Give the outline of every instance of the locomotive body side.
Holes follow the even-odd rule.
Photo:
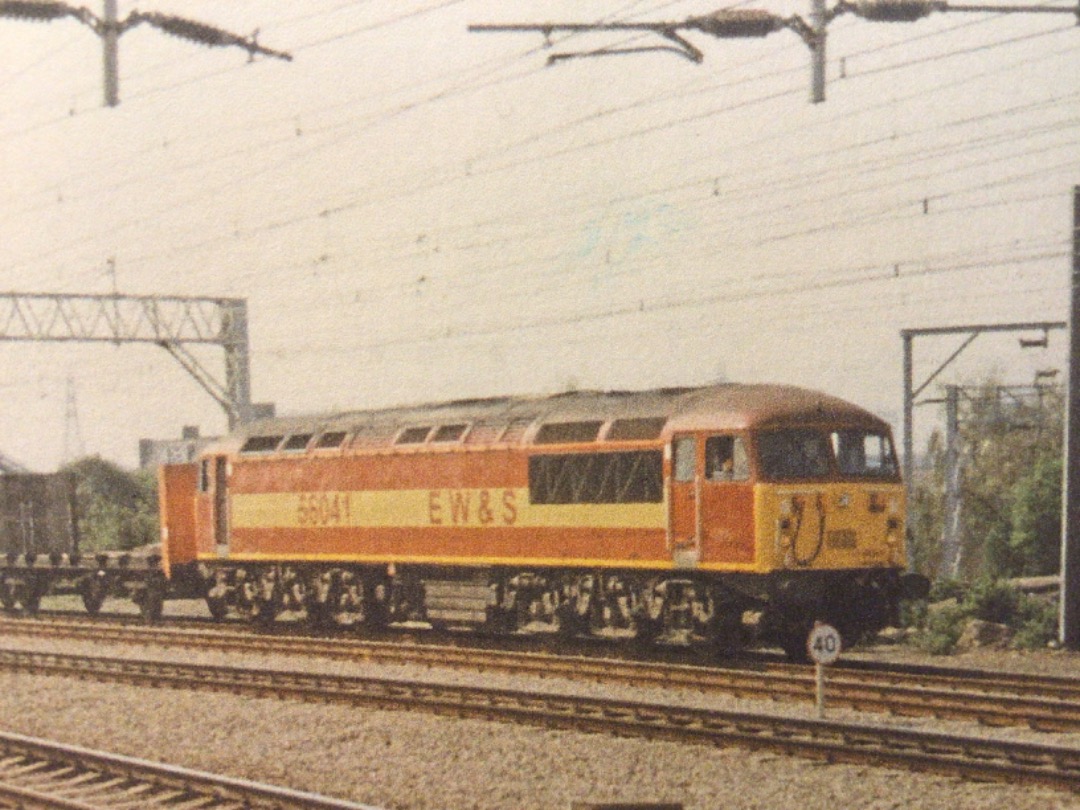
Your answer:
[[[529,455],[519,448],[489,450],[346,455],[333,459],[234,460],[231,475],[229,557],[238,560],[288,559],[358,563],[434,564],[455,566],[518,565],[657,565],[663,562],[664,528],[663,503],[568,504],[532,504],[528,478]],[[205,533],[200,546],[200,555],[215,554]]]
[[[888,426],[861,409],[822,394],[789,387],[724,385],[698,389],[481,401],[258,423],[208,450],[199,463],[197,490],[184,506],[195,524],[186,544],[167,537],[170,567],[201,578],[212,611],[270,619],[284,610],[303,610],[319,621],[376,624],[405,619],[480,624],[512,630],[540,622],[569,633],[619,630],[647,637],[680,629],[741,644],[747,615],[757,613],[758,634],[793,651],[814,619],[832,620],[851,639],[894,619],[903,587],[903,496]]]

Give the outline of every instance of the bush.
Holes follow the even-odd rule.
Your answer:
[[[902,600],[900,604],[900,609],[899,626],[903,628],[922,628],[926,625],[928,613],[928,604],[927,600],[919,599],[921,600]]]
[[[928,612],[925,629],[916,638],[917,645],[923,650],[933,655],[944,655],[952,652],[961,635],[968,617],[967,611],[960,605],[949,604],[936,607]]]
[[[935,580],[932,584],[928,598],[931,603],[940,602],[950,599],[956,599],[958,602],[963,600],[967,593],[968,587],[961,581],[954,579],[944,579],[940,580]]]
[[[1012,625],[1019,609],[1021,598],[1021,594],[1007,583],[993,580],[981,580],[975,584],[963,600],[962,605],[971,617],[994,623]]]
[[[1020,649],[1045,649],[1058,635],[1058,611],[1054,602],[1026,595],[1003,581],[983,580],[968,588],[959,582],[949,580],[935,583],[931,592],[931,604],[913,603],[905,609],[903,616],[906,625],[922,629],[913,639],[919,648],[936,656],[952,653],[970,618],[1009,626],[1014,632],[1011,646]]]
[[[1015,635],[1013,639],[1013,646],[1020,649],[1044,649],[1058,637],[1058,607],[1054,603],[1027,596],[1021,599],[1015,620]]]

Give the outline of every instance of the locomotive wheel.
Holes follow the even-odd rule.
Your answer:
[[[809,654],[806,647],[806,637],[799,634],[793,633],[784,636],[780,641],[780,645],[789,661],[793,663],[809,663]]]
[[[814,623],[805,621],[786,628],[780,637],[779,643],[791,663],[809,663],[810,659],[807,644],[809,634]]]
[[[366,618],[366,607],[362,593],[362,586],[351,578],[345,579],[339,576],[334,579],[326,591],[324,601],[314,598],[319,589],[315,587],[310,588],[306,607],[309,621],[316,629],[344,629],[356,627],[362,624]]]
[[[749,641],[747,630],[743,625],[741,612],[732,612],[723,614],[711,623],[713,647],[718,657],[727,658],[736,656],[745,649]],[[805,637],[801,642],[805,655]]]
[[[228,606],[224,597],[219,597],[207,595],[205,598],[205,603],[212,618],[217,621],[224,620],[228,613]]]

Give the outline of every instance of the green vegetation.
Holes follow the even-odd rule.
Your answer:
[[[66,466],[62,471],[74,475],[77,483],[77,496],[81,512],[79,520],[80,548],[83,552],[118,549],[127,550],[158,542],[157,480],[153,471],[127,471],[112,463],[95,456],[81,459]]]
[[[910,626],[918,628],[917,644],[936,655],[951,652],[968,624],[975,619],[1008,626],[1013,648],[1044,648],[1057,634],[1057,607],[1051,601],[1022,594],[1005,581],[1013,578],[1057,574],[1060,561],[1063,409],[1061,395],[1049,389],[1008,390],[990,378],[978,386],[964,389],[960,410],[960,558],[956,572],[942,572],[942,540],[944,532],[947,453],[944,436],[936,432],[929,441],[924,464],[914,480],[910,530],[914,566],[935,581],[927,604],[908,606],[904,618]]]
[[[1010,646],[1021,649],[1044,649],[1057,636],[1057,608],[1052,602],[1022,593],[1004,581],[981,580],[971,585],[949,580],[935,584],[930,598],[931,606],[924,605],[908,614],[910,625],[918,628],[920,632],[915,636],[916,644],[930,654],[947,654],[953,652],[965,629],[972,619],[1007,626],[1011,638]]]
[[[973,389],[966,389],[961,408],[960,548],[960,565],[956,575],[965,582],[1057,573],[1060,552],[1063,403],[1060,395],[1047,391],[1029,391],[1022,397],[990,380]],[[934,579],[941,565],[947,467],[945,438],[936,432],[929,441],[925,462],[914,480],[911,526],[913,560],[918,570]]]

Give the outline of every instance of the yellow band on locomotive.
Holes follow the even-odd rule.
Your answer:
[[[459,489],[295,492],[287,493],[232,494],[230,498],[230,522],[234,529],[274,529],[343,527],[366,528],[509,527],[538,528],[665,529],[667,509],[666,503],[578,504],[530,504],[528,488],[492,488],[488,489]]]

